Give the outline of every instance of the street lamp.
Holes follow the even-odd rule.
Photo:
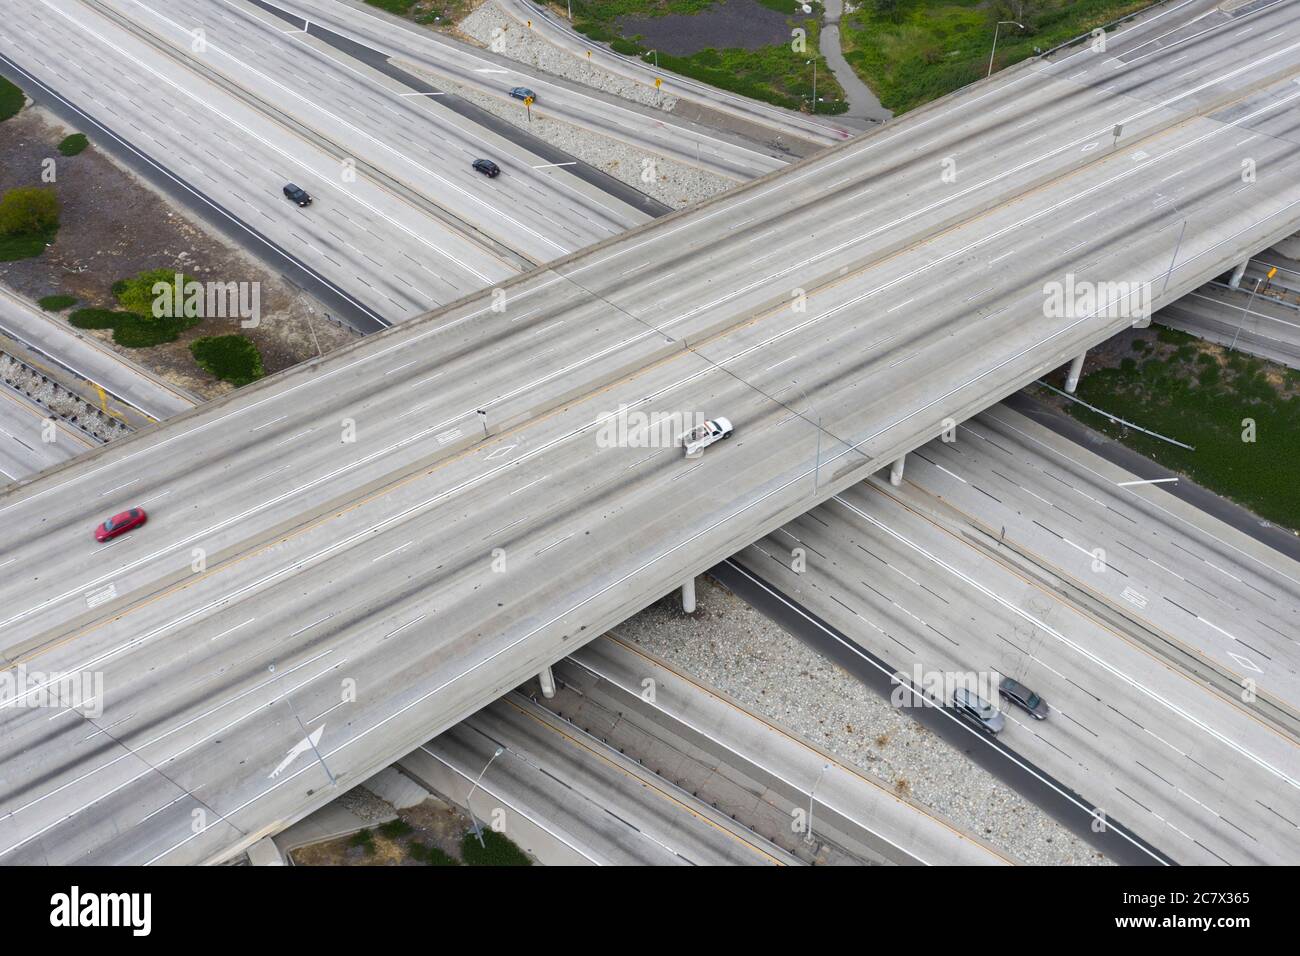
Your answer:
[[[815,843],[815,839],[813,833],[813,804],[815,791],[826,771],[830,769],[830,764],[825,764],[819,774],[813,785],[810,789],[808,823],[805,839],[805,843],[811,845]]]
[[[659,69],[658,57],[657,52],[658,54],[657,48],[647,52],[646,56],[647,55],[653,54],[654,60],[654,64],[656,71]]]
[[[1168,268],[1162,288],[1162,296],[1166,290],[1184,236],[1187,223],[1187,218],[1175,201],[1170,197],[1165,196],[1160,193],[1156,193],[1158,198],[1166,199],[1175,209],[1178,214],[1182,217],[1182,223],[1169,268]]]
[[[816,113],[817,105],[816,89],[817,75],[817,61],[816,57],[806,62],[813,66],[812,95],[812,109],[814,114]]]
[[[1016,25],[1022,29],[1026,29],[1023,24],[1016,21],[999,21],[995,27],[995,35],[993,43],[993,47],[990,56],[989,66],[987,75],[991,77],[999,30],[1001,25],[1007,24],[1012,25]]]
[[[814,496],[817,493],[820,467],[820,450],[822,430],[822,422],[820,413],[810,400],[805,390],[799,384],[796,379],[791,381],[804,397],[806,402],[812,409],[817,416],[816,432],[817,436],[817,445],[814,475]]]
[[[1235,350],[1235,345],[1242,330],[1251,306],[1264,281],[1264,277],[1258,277],[1254,288],[1249,298],[1242,311],[1242,319],[1230,345],[1229,350],[1230,352]]]
[[[472,809],[472,796],[492,762],[504,752],[504,747],[498,746],[482,770],[471,789],[466,800],[466,806],[470,814],[475,835],[478,839],[481,846],[485,847],[481,829]]]

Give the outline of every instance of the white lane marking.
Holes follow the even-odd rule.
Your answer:
[[[210,642],[218,640],[251,623],[255,620],[255,617],[251,617],[239,624],[235,625],[220,633],[210,638]]]
[[[405,549],[414,542],[409,541],[404,544],[376,557],[370,560],[372,564],[384,559]]]
[[[513,496],[526,490],[541,482],[545,481],[548,476],[542,476],[510,492],[508,496]]]

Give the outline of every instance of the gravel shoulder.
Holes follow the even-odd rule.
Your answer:
[[[697,581],[697,613],[691,617],[682,613],[675,593],[663,599],[617,628],[617,634],[730,696],[743,705],[915,799],[1023,861],[1034,865],[1083,865],[1108,863],[1098,852],[934,734],[861,685],[851,675],[813,651],[730,592],[704,577]]]

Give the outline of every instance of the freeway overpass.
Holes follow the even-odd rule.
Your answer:
[[[1186,3],[1112,38],[1103,53],[1088,48],[1014,69],[831,150],[172,419],[9,489],[0,500],[0,631],[5,654],[40,689],[43,673],[102,674],[102,692],[60,712],[14,705],[3,713],[0,862],[173,862],[218,861],[317,807],[698,573],[1132,322],[1103,308],[1044,309],[1050,283],[1136,283],[1158,307],[1299,228],[1300,8],[1258,3],[1229,16],[1208,3]],[[654,447],[620,409],[666,415],[728,415],[737,435],[692,461],[677,447]],[[102,515],[139,502],[152,511],[148,526],[101,549],[89,537]],[[1297,786],[1295,760],[1266,768],[1281,787]]]

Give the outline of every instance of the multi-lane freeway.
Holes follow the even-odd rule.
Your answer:
[[[916,674],[998,674],[1019,680],[1047,698],[1053,712],[1042,724],[1004,705],[1007,727],[996,742],[1087,799],[1085,820],[1094,806],[1180,863],[1288,863],[1300,858],[1300,821],[1294,812],[1300,780],[1296,673],[1300,566],[1148,485],[1001,406],[962,425],[951,442],[935,441],[916,453],[901,489],[877,480],[856,486],[741,553],[738,563],[917,684]],[[979,732],[968,728],[969,747],[993,747]],[[934,702],[952,703],[945,691]]]
[[[0,626],[8,659],[39,672],[102,672],[104,708],[69,708],[56,716],[13,705],[4,714],[0,861],[174,862],[221,859],[310,811],[671,589],[1134,321],[1121,294],[1054,311],[1043,304],[1053,283],[1124,283],[1159,307],[1300,226],[1300,161],[1289,138],[1300,125],[1300,9],[1278,2],[1234,16],[1191,2],[1112,37],[1104,55],[1086,47],[1057,60],[1027,64],[804,161],[226,397],[8,490],[0,501],[7,532],[0,558],[17,570],[0,580]],[[148,526],[101,549],[89,539],[93,523],[124,505],[157,497]],[[722,414],[735,422],[736,436],[690,461],[673,439],[698,416]],[[660,429],[626,413],[671,416]],[[1239,176],[1245,158],[1258,172],[1249,186]]]

